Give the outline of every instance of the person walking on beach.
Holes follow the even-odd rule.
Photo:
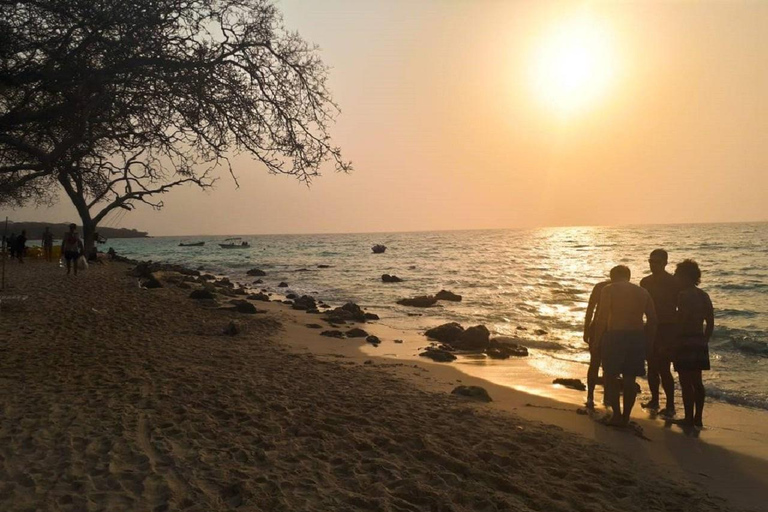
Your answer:
[[[657,320],[653,302],[648,291],[630,282],[631,274],[630,269],[622,264],[610,270],[611,283],[602,289],[598,311],[596,335],[601,341],[602,362],[606,397],[613,414],[608,424],[612,426],[627,426],[636,397],[636,377],[645,375],[646,346],[652,347],[656,330]],[[621,374],[623,381],[623,412],[620,406],[619,387],[618,379]],[[644,315],[646,320],[645,325],[643,319]]]
[[[684,426],[703,427],[703,410],[705,399],[705,390],[702,380],[702,370],[710,370],[708,346],[714,327],[714,316],[713,307],[709,294],[698,288],[701,278],[701,272],[697,262],[687,259],[677,265],[675,275],[681,281],[682,289],[678,297],[677,326],[679,334],[677,351],[673,359],[675,369],[678,373],[682,394],[685,413],[684,419],[677,422]]]
[[[50,262],[52,261],[53,245],[53,235],[50,231],[49,227],[46,227],[42,236],[42,240],[44,256],[46,261]]]
[[[668,260],[668,253],[662,249],[655,249],[650,253],[649,262],[651,275],[644,277],[640,282],[640,286],[648,291],[653,301],[658,320],[658,325],[653,347],[648,347],[647,357],[648,365],[648,381],[651,394],[650,401],[640,405],[648,409],[660,409],[659,391],[660,383],[663,388],[666,401],[665,408],[662,413],[666,416],[674,416],[675,412],[674,398],[675,384],[670,368],[675,349],[676,337],[676,317],[678,296],[681,287],[677,278],[665,270]]]
[[[26,250],[26,243],[27,239],[26,234],[26,230],[22,230],[21,234],[16,237],[15,244],[15,253],[19,263],[23,263],[23,258],[25,254]]]
[[[77,260],[83,251],[83,243],[76,230],[76,225],[73,223],[69,225],[69,231],[64,236],[62,242],[62,253],[66,262],[67,271],[67,275],[69,275],[72,266],[74,266],[74,275],[78,274]]]
[[[594,287],[590,295],[584,321],[584,330],[583,339],[588,344],[590,355],[590,360],[587,375],[587,396],[586,407],[590,409],[594,409],[594,393],[601,363],[600,341],[596,336],[596,321],[601,293],[604,287],[611,283],[610,279],[597,283]]]

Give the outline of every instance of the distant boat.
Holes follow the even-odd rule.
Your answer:
[[[221,248],[228,249],[238,249],[249,248],[251,247],[249,243],[245,241],[241,241],[240,243],[237,243],[238,240],[243,240],[240,238],[229,238],[224,241],[230,243],[222,243],[218,244]]]
[[[179,243],[179,246],[182,247],[198,247],[206,245],[204,241],[200,241],[202,242],[184,243]]]
[[[377,244],[372,247],[372,249],[373,253],[377,254],[384,253],[386,249],[386,246],[379,244]]]

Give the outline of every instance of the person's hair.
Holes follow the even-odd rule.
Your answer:
[[[650,259],[656,259],[661,260],[666,264],[668,261],[668,254],[666,250],[662,249],[654,249],[650,254]]]
[[[677,264],[675,272],[675,276],[684,278],[691,281],[697,286],[701,280],[701,271],[697,262],[691,259],[687,259]]]
[[[631,271],[627,266],[623,265],[617,265],[610,270],[610,280],[615,281],[622,279],[630,280],[631,276]]]
[[[76,229],[77,227],[75,223],[71,223],[69,226],[70,229]]]

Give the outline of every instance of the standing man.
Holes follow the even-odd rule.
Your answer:
[[[590,359],[587,377],[588,392],[587,397],[586,406],[589,410],[594,408],[594,393],[601,363],[601,356],[600,341],[596,336],[596,321],[601,293],[603,288],[612,282],[607,280],[597,283],[594,287],[590,295],[584,321],[584,330],[583,339],[588,345],[590,353]]]
[[[19,263],[23,263],[23,257],[25,256],[27,239],[26,234],[26,230],[22,230],[21,234],[15,238],[15,246],[16,256],[19,262]]]
[[[73,223],[69,225],[69,231],[64,236],[62,242],[62,253],[66,262],[67,272],[69,276],[71,267],[74,266],[74,274],[77,275],[78,270],[77,265],[77,261],[83,250],[83,243],[76,230],[77,225]]]
[[[636,378],[645,374],[646,346],[652,347],[657,324],[657,320],[653,302],[648,292],[639,286],[630,283],[631,273],[629,268],[623,265],[619,265],[610,270],[611,284],[604,287],[601,293],[597,319],[596,334],[601,341],[602,361],[606,396],[613,413],[608,425],[617,426],[627,426],[636,397]],[[623,413],[620,405],[618,377],[623,377]],[[643,319],[644,315],[646,320],[645,325]]]
[[[53,245],[53,235],[50,231],[49,227],[46,227],[42,236],[43,250],[46,261],[50,262],[52,261]]]
[[[653,300],[658,320],[658,326],[654,346],[650,347],[647,354],[648,366],[648,381],[651,394],[651,400],[641,406],[648,409],[660,409],[659,388],[661,384],[665,393],[666,405],[662,414],[673,417],[675,413],[674,397],[675,385],[670,366],[675,354],[676,336],[676,315],[678,298],[681,288],[679,280],[665,270],[668,260],[668,253],[662,249],[657,249],[652,251],[648,260],[652,274],[640,280],[640,286],[647,290]]]

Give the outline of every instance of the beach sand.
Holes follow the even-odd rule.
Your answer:
[[[744,505],[758,511],[765,502],[764,461],[753,459],[677,435],[663,442],[609,429],[559,402],[484,383],[449,366],[409,361],[398,362],[364,353],[356,341],[326,339],[301,324],[319,320],[276,303],[254,302],[265,314],[247,315],[208,307],[187,297],[191,291],[171,284],[153,290],[141,289],[125,264],[98,265],[76,277],[67,275],[55,265],[33,262],[7,265],[10,286],[2,295],[25,295],[28,300],[0,304],[0,511],[271,511],[326,510],[439,511],[500,510],[573,511],[694,511],[737,510]],[[495,400],[490,404],[478,403],[446,393],[458,382],[483,385]],[[234,337],[221,334],[233,319],[243,331]]]

